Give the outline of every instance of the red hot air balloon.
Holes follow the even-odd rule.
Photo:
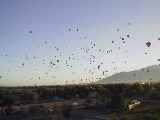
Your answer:
[[[146,44],[149,48],[151,44],[152,43],[148,42]]]

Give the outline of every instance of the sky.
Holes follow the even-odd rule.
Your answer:
[[[160,53],[160,40],[157,39],[160,38],[160,0],[80,0],[4,0],[0,0],[0,85],[13,86],[33,86],[34,84],[39,85],[61,85],[72,84],[91,83],[120,72],[137,70],[152,65],[159,65]],[[149,47],[145,44],[148,42],[152,43]]]

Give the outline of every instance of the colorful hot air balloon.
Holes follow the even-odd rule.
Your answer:
[[[151,44],[152,43],[148,42],[146,44],[149,48]]]

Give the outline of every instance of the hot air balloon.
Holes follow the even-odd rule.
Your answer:
[[[100,66],[100,64],[98,67],[99,70]]]
[[[152,43],[148,42],[146,44],[149,48],[151,44]]]
[[[29,32],[32,33],[32,31]]]
[[[129,35],[126,36],[129,38]]]
[[[157,39],[160,40],[160,38]]]

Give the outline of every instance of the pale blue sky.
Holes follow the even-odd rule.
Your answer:
[[[0,85],[35,85],[33,84],[42,85],[65,84],[69,84],[82,82],[83,83],[93,81],[97,81],[97,78],[104,78],[119,72],[126,71],[131,71],[152,65],[156,65],[160,64],[158,60],[160,57],[160,41],[157,39],[160,38],[160,0],[81,0],[0,0],[0,77]],[[151,46],[147,47],[145,42],[151,42]],[[57,65],[51,67],[50,61]],[[124,38],[125,44],[120,38],[120,36]],[[129,39],[126,35],[130,35]],[[106,53],[111,50],[113,52]],[[100,69],[97,68],[100,64]],[[104,76],[103,73],[105,70],[109,72],[104,72]]]

